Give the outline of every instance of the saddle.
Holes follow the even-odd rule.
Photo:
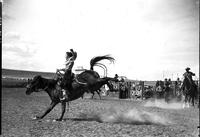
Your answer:
[[[77,82],[79,84],[83,85],[87,85],[87,81],[81,77],[77,76],[73,78],[73,81]]]
[[[98,73],[94,71],[86,70],[85,71],[80,74],[79,74],[74,77],[74,81],[75,81],[80,84],[87,85],[87,84],[91,85],[97,82],[100,77],[101,76],[97,75]]]

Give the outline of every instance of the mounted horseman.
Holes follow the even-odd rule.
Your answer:
[[[195,73],[194,73],[190,71],[190,68],[188,67],[185,70],[187,71],[183,75],[184,76],[184,81],[185,79],[188,79],[191,85],[194,86],[195,88],[197,88],[197,86],[194,81],[193,81],[192,76],[195,76]],[[185,86],[184,84],[183,86]],[[185,84],[185,83],[184,83]]]
[[[194,107],[195,96],[196,98],[198,93],[197,88],[197,86],[194,81],[193,82],[192,76],[195,76],[195,73],[191,72],[189,67],[188,66],[185,70],[187,71],[183,74],[184,78],[183,83],[181,88],[183,92],[183,94],[185,97],[184,103],[183,107],[185,107],[185,104],[188,108],[189,106],[189,104],[192,99],[192,104]]]

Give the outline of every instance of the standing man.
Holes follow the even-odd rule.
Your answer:
[[[169,100],[170,92],[170,81],[172,80],[167,80],[167,77],[164,81],[164,97],[166,102],[170,101]]]
[[[164,83],[164,89],[167,90],[165,89],[169,88],[170,83],[169,82],[171,81],[166,79],[168,78],[165,78]]]
[[[176,78],[178,79],[175,81],[175,95],[178,96],[180,95],[181,83],[180,78]]]
[[[168,79],[169,87],[173,86],[172,85],[172,82],[170,78]]]

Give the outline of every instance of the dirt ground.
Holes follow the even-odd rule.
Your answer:
[[[64,121],[60,122],[54,122],[53,120],[59,117],[61,113],[60,105],[56,106],[43,120],[33,120],[32,117],[42,113],[49,104],[50,100],[46,92],[34,93],[29,96],[25,95],[25,89],[21,88],[2,88],[2,136],[9,137],[48,137],[124,137],[197,137],[199,133],[197,127],[199,124],[199,108],[175,109],[166,109],[155,107],[145,107],[144,105],[146,101],[122,100],[110,97],[105,97],[101,100],[97,99],[89,99],[87,94],[84,99],[79,99],[70,103],[69,112],[65,112]]]

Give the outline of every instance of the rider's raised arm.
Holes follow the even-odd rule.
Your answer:
[[[70,49],[70,50],[72,54],[72,58],[71,56],[70,60],[75,60],[77,57],[77,52],[73,51],[73,49]]]
[[[192,76],[195,76],[195,73],[191,72],[190,72]]]

